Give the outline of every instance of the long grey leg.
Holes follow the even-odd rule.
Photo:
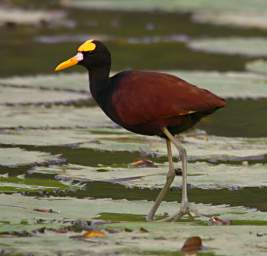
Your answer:
[[[171,143],[169,139],[166,139],[167,149],[169,165],[169,170],[167,174],[166,181],[165,185],[164,186],[157,197],[153,206],[149,212],[146,218],[147,221],[152,221],[156,212],[169,189],[175,177],[174,165],[173,164],[172,158]]]
[[[192,216],[192,215],[190,211],[188,198],[187,191],[187,154],[185,149],[175,138],[168,130],[165,126],[162,130],[163,132],[170,141],[174,144],[178,151],[182,162],[182,195],[181,206],[180,211],[176,214],[163,220],[166,220],[164,221],[170,220],[174,220],[174,221],[179,219],[184,215],[188,214],[191,218]],[[192,212],[197,215],[195,211]]]

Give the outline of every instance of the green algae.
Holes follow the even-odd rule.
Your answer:
[[[23,150],[23,149],[16,147],[6,147],[4,148],[0,148],[0,167],[2,168],[7,167],[12,168],[21,166],[25,166],[41,164],[50,163],[48,162],[54,163],[60,160],[60,156],[58,155],[53,155],[49,153],[37,151],[32,150],[32,151]]]

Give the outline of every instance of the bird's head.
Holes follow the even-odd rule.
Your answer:
[[[55,71],[60,71],[67,68],[71,67],[77,64],[81,65],[85,67],[89,70],[93,69],[94,68],[100,67],[108,65],[110,66],[111,62],[111,58],[110,53],[103,43],[99,41],[95,40],[87,40],[77,48],[77,54],[73,57],[59,64],[55,69]]]

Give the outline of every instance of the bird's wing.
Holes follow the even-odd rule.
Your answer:
[[[118,119],[125,124],[130,125],[136,125],[164,118],[186,115],[197,112],[207,112],[224,106],[224,100],[206,90],[196,87],[177,77],[162,73],[152,72],[130,71],[132,72],[121,73],[117,79],[117,84],[112,96],[112,104],[115,113]]]

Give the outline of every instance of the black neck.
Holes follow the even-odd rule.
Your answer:
[[[90,90],[92,95],[94,99],[98,102],[102,96],[103,93],[107,88],[109,84],[109,77],[110,69],[110,65],[105,65],[107,66],[97,67],[96,67],[93,69],[88,70],[89,72]]]

